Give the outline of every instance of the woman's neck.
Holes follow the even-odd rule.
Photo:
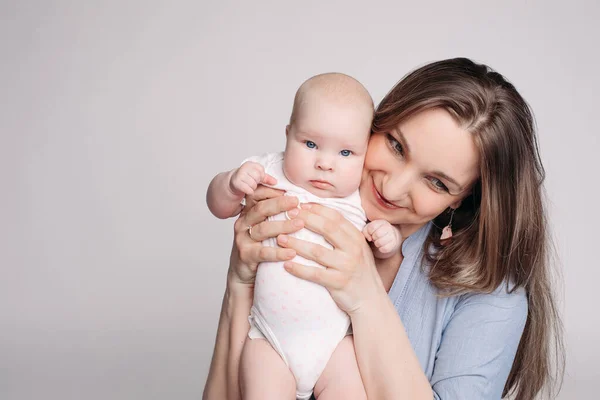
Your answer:
[[[416,225],[415,223],[410,225],[397,225],[403,238],[398,253],[386,259],[375,259],[376,266],[381,279],[387,292],[389,291],[395,279],[404,257],[402,253],[402,246],[405,240],[411,235],[420,229],[425,224]]]
[[[425,224],[421,223],[423,224],[400,224],[396,225],[398,228],[402,236],[403,240],[403,241],[411,235],[416,232],[424,226]]]

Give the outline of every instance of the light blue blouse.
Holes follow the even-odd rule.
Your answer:
[[[490,294],[470,294],[451,297],[439,297],[437,289],[430,283],[427,274],[421,264],[424,242],[431,226],[427,224],[404,241],[403,246],[404,259],[389,292],[389,296],[399,314],[413,348],[438,400],[475,400],[500,399],[517,350],[527,317],[527,301],[524,289],[520,288],[509,295],[504,284]]]

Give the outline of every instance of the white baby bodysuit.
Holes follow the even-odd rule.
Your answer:
[[[251,327],[249,334],[250,339],[265,338],[280,355],[293,373],[297,384],[297,399],[309,399],[317,380],[336,347],[346,334],[350,323],[348,315],[337,307],[326,288],[295,277],[283,269],[283,262],[264,262],[259,265],[256,277],[253,305],[249,319]],[[272,153],[244,160],[260,163],[265,168],[265,172],[278,180],[274,188],[285,190],[287,195],[298,197],[301,204],[309,202],[322,204],[338,211],[361,231],[366,224],[366,215],[362,208],[358,190],[346,198],[321,198],[291,183],[283,173],[283,153]],[[297,238],[316,243],[332,250],[331,245],[325,241],[323,237],[307,229],[303,229],[291,235]],[[320,264],[297,255],[293,261],[297,263],[324,269]],[[289,219],[285,212],[269,218],[272,221]],[[278,247],[275,238],[263,241],[264,246]]]

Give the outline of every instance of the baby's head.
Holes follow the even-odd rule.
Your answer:
[[[353,193],[359,187],[374,111],[373,101],[367,90],[354,78],[338,73],[328,73],[315,76],[303,83],[296,93],[290,123],[286,128],[287,141],[284,158],[284,173],[291,182],[322,198],[331,197],[345,197]]]

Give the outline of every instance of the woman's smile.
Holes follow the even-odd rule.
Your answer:
[[[371,181],[372,192],[375,199],[378,205],[385,209],[394,210],[401,208],[401,207],[395,205],[383,197],[379,191],[377,189],[375,185],[374,180]]]

